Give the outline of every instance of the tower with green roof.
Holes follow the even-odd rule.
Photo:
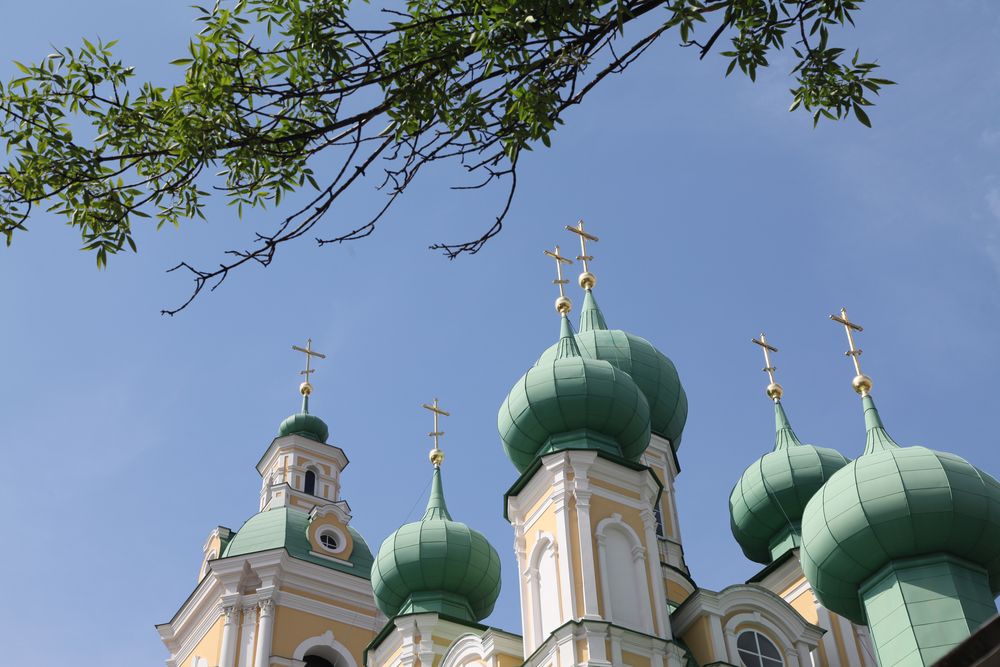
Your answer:
[[[444,647],[434,647],[433,636],[460,636],[464,631],[477,635],[486,628],[478,624],[491,613],[500,592],[501,570],[499,555],[483,534],[452,518],[445,499],[441,471],[444,455],[438,440],[444,433],[439,426],[439,416],[448,416],[435,399],[432,405],[423,405],[434,414],[434,430],[429,434],[435,441],[429,456],[433,469],[430,494],[424,514],[420,520],[403,525],[386,538],[379,549],[372,570],[372,584],[376,602],[388,621],[366,652],[371,664],[382,664],[388,654],[405,665],[418,658],[423,665],[435,663]]]
[[[762,333],[759,339],[752,340],[764,350],[765,368],[770,380],[766,393],[773,402],[775,413],[775,444],[772,451],[759,458],[747,467],[731,491],[729,503],[732,533],[746,556],[756,562],[768,564],[801,545],[801,518],[807,502],[833,474],[847,464],[845,457],[835,450],[802,443],[793,431],[781,401],[784,389],[774,379],[775,367],[771,364],[770,352],[777,352]]]
[[[324,420],[310,412],[312,358],[325,358],[308,344],[293,349],[306,354],[305,381],[300,384],[301,409],[281,422],[276,435],[256,465],[262,479],[258,511],[236,531],[219,526],[208,538],[198,586],[170,621],[157,627],[172,656],[168,664],[201,665],[195,657],[210,655],[218,667],[271,667],[273,657],[289,656],[309,664],[360,664],[367,644],[372,640],[381,616],[372,593],[371,572],[374,559],[364,537],[351,525],[352,509],[341,496],[341,475],[349,460],[341,447],[328,443],[329,429]]]
[[[545,253],[556,261],[559,295],[555,304],[560,326],[558,341],[514,384],[498,411],[498,427],[504,450],[520,476],[506,495],[506,516],[514,528],[521,592],[525,656],[543,656],[573,644],[568,664],[623,664],[622,654],[609,653],[609,647],[620,646],[622,633],[631,641],[644,641],[672,664],[685,664],[688,652],[673,639],[664,571],[666,547],[661,545],[657,513],[664,487],[661,477],[646,463],[652,437],[651,395],[662,406],[651,384],[644,390],[634,376],[641,365],[628,366],[637,348],[608,349],[602,333],[593,354],[584,349],[568,318],[572,305],[564,290],[563,266],[573,263],[556,249]],[[604,322],[591,294],[589,320]],[[595,280],[585,265],[581,283],[589,291]],[[658,370],[642,376],[650,382],[664,381]],[[674,463],[669,441],[659,437]],[[582,243],[582,261],[590,260]],[[597,240],[588,233],[580,241]]]
[[[851,322],[844,309],[839,316],[830,316],[846,328],[856,374],[851,384],[862,398],[866,431],[865,453],[834,474],[806,506],[802,524],[802,567],[819,600],[832,611],[869,627],[881,667],[931,665],[997,613],[994,598],[1000,590],[1000,482],[960,457],[919,446],[900,447],[888,434],[871,397],[872,380],[862,373],[853,336],[861,327]]]

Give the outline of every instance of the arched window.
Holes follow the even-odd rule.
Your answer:
[[[547,636],[560,625],[561,617],[559,599],[559,576],[555,552],[551,544],[545,547],[538,560],[536,584],[540,611],[540,641],[544,641]]]
[[[643,616],[644,606],[641,601],[642,592],[639,587],[640,583],[631,539],[627,533],[613,524],[605,531],[603,575],[609,578],[610,604],[611,617],[614,623],[638,630],[646,630],[647,623]]]
[[[783,660],[779,651],[772,641],[762,634],[754,631],[747,631],[740,634],[737,641],[738,652],[743,667],[783,667]]]
[[[315,495],[316,477],[316,473],[311,469],[306,471],[305,475],[304,488],[304,492],[311,495]]]
[[[334,667],[334,665],[328,660],[322,657],[314,655],[309,655],[305,657],[305,667]]]

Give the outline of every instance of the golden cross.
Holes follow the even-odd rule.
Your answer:
[[[581,255],[576,258],[582,262],[584,273],[589,273],[589,267],[588,262],[594,260],[593,256],[587,254],[586,241],[598,242],[600,238],[588,233],[584,229],[584,222],[581,218],[578,222],[576,227],[570,226],[565,227],[566,230],[578,235],[580,237],[581,251]]]
[[[846,332],[850,348],[844,355],[851,357],[855,368],[856,374],[852,381],[852,386],[860,396],[865,397],[869,395],[872,387],[872,382],[871,378],[863,374],[861,370],[859,358],[862,354],[862,350],[856,346],[853,335],[854,331],[863,332],[863,327],[850,321],[847,314],[846,308],[842,308],[839,317],[835,315],[830,315],[831,319],[843,325]]]
[[[325,359],[326,355],[313,350],[311,346],[312,342],[309,337],[305,348],[295,345],[291,346],[294,351],[303,352],[306,356],[306,369],[298,373],[305,376],[305,381],[300,389],[305,393],[311,393],[310,374],[316,371],[311,368],[311,360],[313,356],[321,359]]]
[[[545,250],[544,254],[552,258],[556,261],[557,275],[557,279],[552,283],[558,285],[560,294],[555,303],[556,311],[563,315],[567,314],[571,310],[572,304],[568,297],[565,296],[564,290],[564,286],[569,281],[563,278],[562,267],[563,264],[573,264],[571,260],[560,255],[560,248],[557,244],[554,251]]]
[[[853,335],[853,331],[863,332],[863,327],[848,320],[846,308],[842,308],[839,317],[835,315],[830,315],[830,319],[843,325],[845,329],[849,343],[849,349],[844,355],[851,357],[853,361],[856,373],[858,376],[862,375],[859,359],[862,353],[861,349],[856,347]]]
[[[433,413],[433,420],[434,424],[433,431],[427,434],[434,439],[434,448],[430,455],[432,463],[437,466],[442,462],[444,458],[439,446],[439,437],[444,435],[443,431],[439,429],[439,416],[450,416],[450,413],[440,408],[438,398],[434,398],[433,405],[422,404],[423,408],[428,410]]]
[[[770,357],[770,352],[775,352],[776,354],[779,350],[767,342],[765,334],[761,332],[759,339],[752,339],[752,342],[762,348],[765,360],[765,366],[762,370],[768,374],[771,384],[775,383],[774,373],[777,369],[772,365]]]
[[[759,339],[751,339],[753,343],[761,347],[765,358],[765,366],[762,370],[768,374],[769,380],[769,384],[766,390],[767,396],[776,402],[779,401],[783,393],[783,388],[775,380],[774,372],[778,369],[771,363],[770,352],[778,353],[778,349],[767,342],[765,334],[761,332]]]

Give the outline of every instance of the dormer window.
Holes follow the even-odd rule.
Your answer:
[[[331,532],[323,532],[320,536],[320,542],[325,548],[333,552],[339,551],[339,544],[336,535]]]

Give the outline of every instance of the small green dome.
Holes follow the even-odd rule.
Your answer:
[[[774,450],[766,454],[748,467],[732,490],[729,503],[732,533],[747,557],[755,562],[769,563],[789,549],[800,545],[802,514],[809,500],[831,475],[848,463],[847,459],[835,450],[801,443],[792,429],[780,402],[775,402],[776,440]]]
[[[637,462],[648,445],[650,437],[649,407],[646,399],[630,376],[606,361],[581,356],[568,319],[564,316],[562,320],[562,335],[552,359],[537,364],[518,380],[501,406],[498,415],[498,429],[508,456],[520,472],[524,472],[537,456],[567,448],[596,449]]]
[[[353,542],[351,554],[347,559],[348,564],[313,555],[307,532],[311,521],[308,512],[288,507],[280,507],[260,512],[247,520],[227,545],[222,555],[223,558],[237,556],[280,548],[285,548],[292,557],[368,579],[372,568],[373,556],[364,538],[353,527],[347,526]]]
[[[834,474],[807,505],[803,518],[801,561],[804,573],[821,603],[829,609],[858,623],[866,623],[858,588],[891,560],[934,554],[951,554],[986,568],[994,596],[1000,591],[1000,482],[958,456],[918,446],[900,448],[885,431],[870,395],[863,397],[867,430],[867,445],[863,455]]]
[[[649,406],[651,432],[670,440],[675,452],[679,447],[687,416],[688,407],[686,394],[682,386],[676,369],[672,361],[645,339],[621,330],[609,330],[592,292],[587,289],[580,318],[580,331],[575,335],[578,346],[585,357],[607,361],[617,369],[628,373],[645,396]],[[557,355],[556,345],[543,352],[538,364],[547,364]]]
[[[422,521],[406,524],[389,536],[381,545],[372,570],[372,585],[378,607],[390,618],[406,613],[434,612],[472,622],[480,621],[491,613],[500,590],[500,560],[498,554],[482,534],[451,518],[444,500],[439,467],[435,467],[431,495]]]
[[[303,400],[302,411],[292,415],[283,420],[279,427],[279,437],[297,434],[325,444],[330,433],[328,427],[322,419],[308,412],[308,395],[304,395]]]

